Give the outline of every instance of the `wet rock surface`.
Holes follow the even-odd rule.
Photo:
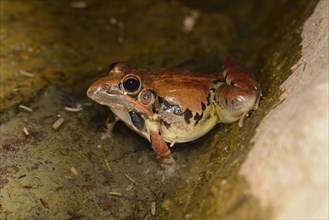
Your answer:
[[[302,55],[299,61],[291,68],[294,73],[282,84],[281,88],[284,92],[281,96],[282,103],[273,109],[266,115],[257,129],[256,134],[252,141],[254,145],[242,167],[240,172],[247,180],[253,194],[261,200],[263,206],[271,207],[275,212],[275,216],[280,219],[298,218],[313,219],[328,219],[328,166],[329,162],[328,155],[328,142],[329,82],[328,78],[329,62],[328,50],[329,46],[328,36],[329,28],[328,23],[329,17],[328,13],[329,7],[327,1],[321,1],[317,6],[313,15],[304,23],[302,34]]]

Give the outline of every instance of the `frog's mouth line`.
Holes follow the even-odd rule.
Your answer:
[[[153,112],[142,105],[134,99],[129,96],[117,91],[113,91],[109,93],[101,89],[95,89],[97,90],[89,91],[87,92],[88,97],[97,102],[100,104],[108,106],[111,108],[117,109],[123,111],[135,111],[144,114],[148,115],[149,117],[153,116]]]

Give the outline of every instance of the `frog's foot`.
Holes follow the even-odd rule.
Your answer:
[[[176,163],[174,159],[170,154],[168,157],[162,160],[160,166],[161,166],[161,170],[160,172],[162,175],[162,179],[163,181],[166,177],[170,177],[177,174],[175,171],[177,170],[179,166]]]
[[[260,94],[257,99],[255,104],[250,110],[245,112],[241,117],[239,121],[239,127],[242,127],[245,119],[249,116],[250,113],[258,108],[260,99],[262,96],[262,94],[260,90]]]
[[[170,154],[168,157],[164,158],[160,158],[161,164],[161,165],[166,166],[170,166],[175,164],[176,163],[174,159]]]
[[[162,171],[163,177],[163,181],[165,177],[166,176],[171,176],[177,169],[176,162],[172,155],[170,155],[166,157],[158,157]]]
[[[169,156],[171,152],[167,145],[161,136],[156,132],[152,131],[150,135],[150,138],[152,146],[153,149],[160,158],[160,160],[161,162]]]
[[[111,139],[109,140],[113,141],[113,136],[112,132],[115,126],[119,119],[115,116],[113,115],[111,115],[106,119],[104,128],[101,136],[101,140]]]
[[[101,133],[101,135],[100,139],[103,140],[108,140],[112,143],[114,140],[112,133],[113,132],[109,132],[105,131]]]
[[[261,93],[260,88],[255,79],[253,75],[240,61],[233,57],[229,57],[225,62],[223,68],[220,78],[225,78],[221,83],[220,81],[217,91],[217,99],[218,99],[216,108],[218,116],[222,122],[226,123],[230,123],[236,121],[240,119],[239,125],[242,126],[244,118],[253,110],[256,109],[258,105],[259,99]]]

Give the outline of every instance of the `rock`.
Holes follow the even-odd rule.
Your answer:
[[[328,115],[328,87],[329,83],[328,78],[329,61],[328,52],[328,2],[323,0],[319,2],[313,14],[304,24],[302,34],[302,56],[299,61],[294,67],[292,75],[280,86],[284,91],[281,97],[282,103],[268,113],[259,126],[253,139],[254,145],[241,169],[240,173],[246,180],[251,189],[252,195],[259,199],[262,206],[272,209],[275,219],[328,219]]]

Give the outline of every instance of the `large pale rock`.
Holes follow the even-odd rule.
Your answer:
[[[297,64],[292,67],[293,74],[280,86],[284,92],[281,98],[282,102],[265,117],[259,127],[253,140],[254,146],[245,162],[242,166],[240,172],[246,179],[254,196],[258,198],[263,206],[272,209],[274,216],[279,219],[301,218],[306,219],[328,219],[328,98],[328,64],[329,60],[328,53],[328,0],[319,2],[312,16],[305,22],[302,33],[302,56]]]

